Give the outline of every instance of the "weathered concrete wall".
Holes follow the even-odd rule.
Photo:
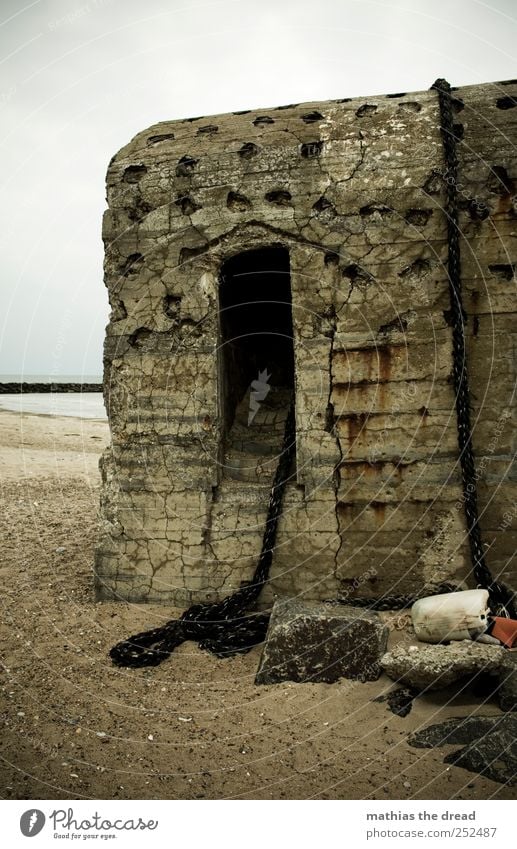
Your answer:
[[[268,488],[222,479],[219,462],[222,424],[218,366],[218,288],[221,263],[241,251],[272,245],[285,245],[290,255],[296,373],[297,483],[289,484],[271,582],[264,599],[292,593],[322,599],[356,587],[357,594],[405,592],[451,577],[465,576],[469,570],[457,452],[446,261],[445,176],[436,92],[307,104],[159,124],[140,134],[111,160],[107,178],[108,206],[104,221],[106,283],[112,308],[105,346],[105,389],[113,443],[103,458],[102,522],[95,566],[98,597],[187,602],[219,598],[250,577],[259,554]],[[517,259],[516,162],[517,82],[465,87],[455,91],[459,141],[463,279],[482,528],[492,571],[515,583],[515,525],[497,530],[516,503],[514,414],[516,373],[515,266]]]

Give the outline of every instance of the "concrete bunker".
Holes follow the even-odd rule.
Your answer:
[[[446,175],[436,91],[358,98],[217,116],[201,123],[189,120],[164,122],[140,133],[112,158],[107,175],[108,208],[104,216],[105,278],[112,308],[105,344],[105,394],[113,442],[103,456],[100,525],[95,564],[96,594],[101,599],[171,602],[180,606],[223,598],[251,577],[260,547],[286,396],[296,390],[296,480],[287,486],[271,576],[260,600],[267,606],[275,597],[300,596],[307,600],[406,593],[468,576],[471,568],[463,508],[451,356],[450,298],[447,266]],[[494,577],[516,584],[515,532],[507,505],[517,503],[514,416],[517,342],[515,334],[515,189],[517,178],[515,151],[508,143],[517,111],[498,106],[501,83],[460,87],[453,93],[461,191],[459,199],[466,343],[472,391],[473,444],[477,462],[481,523]],[[265,366],[270,390],[248,428],[251,388]],[[265,306],[282,280],[284,309]],[[507,82],[505,91],[515,99],[517,83]]]

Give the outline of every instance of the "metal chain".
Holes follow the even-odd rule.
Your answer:
[[[453,584],[443,583],[444,584],[433,585],[426,588],[425,586],[417,593],[402,595],[386,595],[375,597],[356,597],[349,599],[345,596],[340,596],[337,600],[328,600],[328,603],[336,603],[358,607],[384,611],[401,610],[409,608],[418,600],[429,595],[436,595],[458,591],[459,587]]]
[[[198,641],[200,647],[222,657],[249,651],[255,645],[265,639],[270,614],[249,612],[256,601],[268,579],[275,545],[278,523],[282,510],[283,497],[286,484],[290,478],[296,443],[294,402],[292,402],[286,420],[282,448],[270,495],[267,517],[260,555],[252,581],[220,602],[209,604],[195,604],[183,613],[180,619],[168,621],[164,626],[137,634],[115,645],[110,652],[110,657],[116,665],[130,667],[154,666],[166,659],[177,646],[187,640]]]
[[[502,584],[494,580],[486,564],[479,523],[475,464],[472,440],[470,414],[470,399],[465,342],[465,313],[462,302],[460,239],[457,202],[458,162],[453,115],[451,87],[445,79],[438,79],[431,88],[438,92],[442,138],[446,171],[446,204],[445,209],[447,220],[449,292],[452,318],[453,365],[452,371],[455,393],[458,441],[462,477],[464,506],[473,573],[478,585],[489,590],[491,604],[505,612],[513,611],[513,593]]]

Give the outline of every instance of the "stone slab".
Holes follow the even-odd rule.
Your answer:
[[[444,645],[399,646],[384,655],[381,660],[382,667],[388,676],[399,683],[427,691],[442,689],[457,681],[467,678],[472,678],[481,674],[498,673],[504,661],[506,649],[493,645],[478,644],[468,640],[463,640]]]
[[[268,631],[258,671],[255,680],[257,684],[272,684],[288,680],[297,682],[332,683],[343,677],[362,681],[376,680],[381,672],[380,659],[387,645],[388,630],[375,613],[356,609],[350,606],[291,600],[276,602],[273,608]]]

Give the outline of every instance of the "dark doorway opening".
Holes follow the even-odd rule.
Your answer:
[[[223,472],[238,478],[243,464],[240,456],[237,470],[232,464],[232,452],[263,455],[278,453],[281,446],[285,417],[294,394],[294,358],[289,253],[285,247],[273,246],[243,252],[226,261],[221,270],[219,303],[221,334],[220,376],[222,409],[224,417],[223,440],[226,453]],[[254,459],[249,457],[248,477],[244,476],[245,480],[254,480],[253,469]]]

